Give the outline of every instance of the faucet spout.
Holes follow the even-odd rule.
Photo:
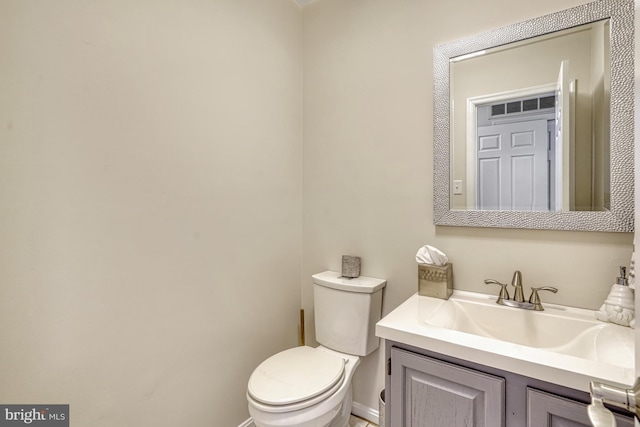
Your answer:
[[[516,270],[513,276],[511,285],[515,287],[515,292],[513,300],[517,302],[523,302],[525,301],[523,292],[522,281],[522,276],[520,271]]]

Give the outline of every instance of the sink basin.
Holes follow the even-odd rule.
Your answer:
[[[387,340],[386,346],[405,346],[409,350],[416,348],[432,353],[436,357],[442,355],[548,382],[588,393],[591,380],[623,387],[635,381],[634,332],[631,328],[598,321],[593,310],[582,309],[546,303],[542,301],[545,311],[539,312],[497,305],[496,296],[458,290],[454,291],[448,301],[414,294],[379,321],[376,326],[376,335]]]
[[[515,344],[624,367],[632,367],[634,358],[634,338],[632,329],[613,324],[600,322],[594,316],[593,311],[547,304],[542,312],[509,307],[496,304],[495,298],[483,294],[467,293],[459,293],[445,301],[426,297],[420,307],[420,315],[425,326],[441,328]]]

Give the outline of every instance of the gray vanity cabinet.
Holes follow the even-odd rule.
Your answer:
[[[589,420],[587,410],[587,404],[579,402],[531,388],[527,388],[527,426],[534,427],[591,427],[592,425]],[[633,427],[634,423],[632,418],[624,417],[615,413],[617,427]]]
[[[385,382],[386,414],[385,425],[395,427],[590,427],[587,411],[587,407],[590,397],[588,393],[455,358],[391,341],[386,341],[387,373]],[[634,427],[632,416],[615,414],[618,427]]]
[[[442,427],[446,426],[467,427],[504,427],[505,401],[505,379],[447,363],[400,349],[393,348],[391,352],[391,370],[394,374],[391,383],[391,426],[422,427]]]

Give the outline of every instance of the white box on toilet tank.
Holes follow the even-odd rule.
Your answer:
[[[314,286],[314,310],[316,339],[321,345],[337,351],[353,355],[366,356],[379,347],[379,339],[375,335],[375,324],[381,319],[383,289],[386,284],[386,280],[362,276],[352,279],[340,277],[340,273],[329,271],[312,275]]]

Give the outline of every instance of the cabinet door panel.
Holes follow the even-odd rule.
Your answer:
[[[588,419],[587,404],[551,394],[527,387],[527,427],[591,427],[592,425]],[[616,421],[618,427],[633,427],[634,423],[632,418],[615,414]]]
[[[505,423],[505,379],[447,363],[403,350],[391,348],[391,386],[392,390],[391,417],[391,425],[399,427],[503,427]]]

